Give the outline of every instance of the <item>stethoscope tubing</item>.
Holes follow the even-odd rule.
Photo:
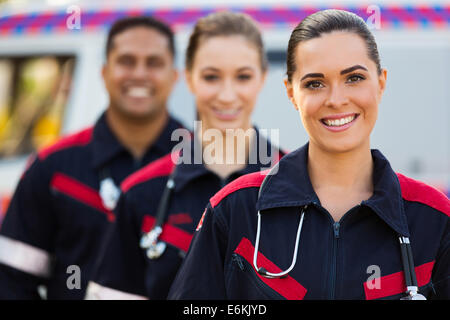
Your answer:
[[[301,215],[297,231],[296,237],[296,241],[294,250],[293,257],[290,267],[284,271],[278,273],[274,273],[268,272],[265,268],[257,266],[257,258],[259,246],[260,233],[261,227],[261,215],[259,211],[258,212],[257,231],[255,243],[255,248],[253,258],[253,265],[256,271],[263,276],[267,278],[281,278],[286,276],[294,267],[296,263],[299,243],[304,217],[305,211],[307,207],[306,205],[301,211]]]

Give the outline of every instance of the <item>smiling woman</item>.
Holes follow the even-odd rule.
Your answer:
[[[288,97],[296,109],[309,136],[309,143],[285,156],[277,163],[277,174],[250,174],[233,181],[212,197],[169,295],[172,299],[391,299],[450,299],[450,202],[444,194],[420,182],[395,173],[379,150],[370,150],[370,135],[377,119],[378,109],[386,84],[387,71],[381,68],[376,43],[365,22],[355,14],[339,10],[324,10],[306,17],[292,32],[287,53],[287,78],[285,82]],[[368,273],[375,268],[381,272],[375,278]]]

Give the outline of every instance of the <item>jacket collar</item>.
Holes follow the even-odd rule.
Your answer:
[[[92,166],[97,169],[104,167],[114,158],[120,154],[125,153],[132,157],[128,150],[121,144],[111,129],[106,120],[106,112],[104,112],[99,118],[96,123],[93,130],[92,149],[93,151]],[[172,131],[183,126],[169,115],[169,120],[158,138],[148,149],[144,155],[143,159],[151,158],[149,153],[156,152],[159,154],[166,154],[171,152],[171,143],[170,145]]]
[[[319,204],[320,202],[312,186],[307,169],[308,153],[309,142],[307,144],[285,156],[280,160],[277,173],[272,175],[267,176],[264,184],[261,189],[259,198],[256,207],[260,211],[272,208],[298,206],[303,206],[309,204]],[[372,156],[374,163],[374,173],[373,178],[374,188],[374,192],[371,198],[360,204],[371,208],[375,213],[393,229],[398,233],[404,236],[409,236],[406,217],[404,210],[400,186],[398,179],[386,158],[377,150],[371,150]]]
[[[110,128],[106,120],[106,112],[104,112],[99,118],[96,123],[93,130],[92,149],[93,151],[92,166],[97,169],[104,166],[113,158],[120,153],[126,151],[124,147],[118,140]]]
[[[178,191],[182,189],[190,182],[204,175],[216,175],[203,164],[201,145],[201,143],[195,135],[186,145],[181,152],[186,152],[191,156],[184,159],[189,160],[190,161],[183,161],[176,166],[176,171],[174,179],[175,183],[175,191]],[[270,151],[270,155],[278,160],[280,156],[280,150],[274,146],[262,135],[256,127],[254,127],[256,134],[256,136],[251,145],[251,154],[256,155],[255,159],[247,159],[247,163],[244,168],[231,174],[227,179],[227,183],[242,175],[262,170],[270,166],[272,161],[266,163],[268,159],[263,159],[260,153],[266,154]],[[267,151],[258,149],[263,145],[267,147]],[[183,158],[183,153],[179,156],[183,159]]]

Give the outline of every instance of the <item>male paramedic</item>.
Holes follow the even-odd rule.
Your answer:
[[[178,141],[171,141],[171,132],[182,126],[167,113],[167,102],[178,75],[174,65],[174,36],[168,25],[150,17],[134,17],[120,19],[111,26],[106,43],[106,61],[102,69],[102,75],[109,97],[109,106],[93,126],[65,137],[54,144],[39,151],[32,160],[19,181],[0,231],[0,299],[39,299],[38,286],[44,286],[47,299],[82,299],[102,243],[102,239],[108,227],[115,219],[113,209],[120,193],[118,187],[124,178],[154,160],[168,154]]]

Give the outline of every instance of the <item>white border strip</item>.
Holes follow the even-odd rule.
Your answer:
[[[138,295],[128,293],[110,288],[102,286],[97,283],[90,281],[87,288],[86,293],[85,300],[149,300],[146,297]]]
[[[27,273],[40,277],[49,277],[51,272],[51,255],[47,252],[41,249],[19,241],[0,235],[0,262],[6,265]]]

